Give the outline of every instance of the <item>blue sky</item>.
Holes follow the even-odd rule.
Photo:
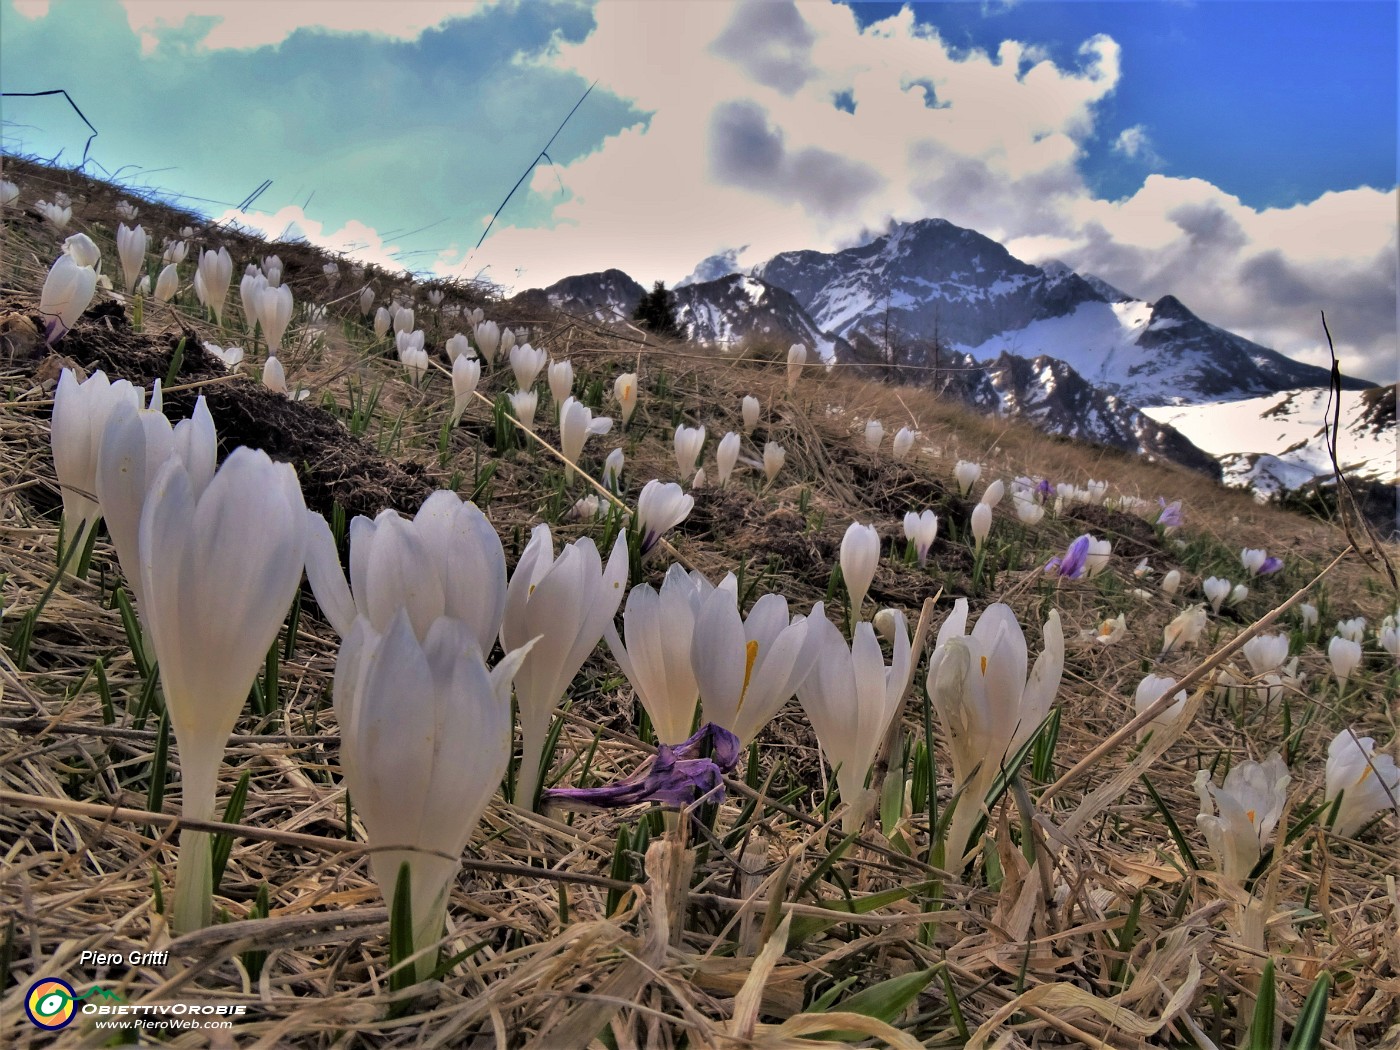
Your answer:
[[[937,214],[995,237],[1032,262],[1057,257],[1148,299],[1172,292],[1207,319],[1305,359],[1319,361],[1317,310],[1336,318],[1352,370],[1387,379],[1395,373],[1396,5],[1391,3],[1204,2],[867,4],[504,0],[475,5],[439,0],[48,0],[0,0],[0,87],[9,92],[66,87],[99,130],[91,158],[136,186],[160,187],[216,217],[272,179],[244,221],[426,272],[481,274],[516,289],[615,265],[642,281],[679,279],[705,256],[732,250],[748,266],[782,249],[843,247],[899,221]],[[3,99],[4,149],[77,162],[87,130],[56,100]],[[598,85],[501,216],[482,250],[472,251],[491,213],[590,82]]]

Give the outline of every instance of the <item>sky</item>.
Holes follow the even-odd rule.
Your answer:
[[[0,91],[66,89],[99,133],[89,146],[87,171],[163,192],[206,214],[425,274],[487,278],[510,290],[542,286],[567,275],[618,267],[643,283],[680,280],[707,257],[730,252],[744,269],[787,249],[833,250],[870,240],[896,222],[938,216],[993,237],[1030,263],[1059,259],[1148,301],[1172,293],[1203,318],[1313,364],[1327,361],[1318,312],[1325,311],[1347,371],[1383,382],[1397,379],[1397,6],[1394,2],[1194,0],[870,4],[769,0],[137,0],[0,0]],[[60,98],[0,98],[4,150],[78,164],[90,133]],[[554,135],[552,144],[503,209],[500,204]],[[272,183],[243,213],[235,210],[267,179]]]

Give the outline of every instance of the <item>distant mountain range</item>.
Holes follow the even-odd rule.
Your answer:
[[[1211,428],[1226,419],[1250,423],[1286,395],[1296,418],[1312,420],[1330,378],[1326,370],[1298,362],[1200,319],[1172,295],[1146,303],[1092,275],[1080,275],[1058,261],[1039,267],[1018,260],[996,241],[938,218],[900,224],[865,244],[836,252],[796,251],[778,254],[746,275],[733,272],[737,251],[710,257],[674,289],[678,319],[690,340],[721,349],[766,347],[783,353],[792,342],[803,342],[824,360],[861,365],[877,377],[934,386],[978,410],[1026,419],[1049,432],[1172,460],[1235,484],[1291,488],[1314,478],[1325,466],[1314,453],[1284,448],[1251,425],[1233,427],[1244,443],[1258,442],[1260,447],[1222,449]],[[572,277],[516,296],[517,305],[546,305],[603,323],[625,322],[646,290],[618,269]],[[1392,389],[1387,416],[1383,399],[1367,393],[1367,407],[1347,416],[1369,451],[1389,443],[1391,458],[1365,453],[1368,476],[1394,481],[1395,415]],[[1347,390],[1366,390],[1371,384],[1344,377]]]

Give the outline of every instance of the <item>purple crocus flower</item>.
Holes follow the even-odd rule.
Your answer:
[[[1264,575],[1276,572],[1283,568],[1283,560],[1275,556],[1268,556],[1258,569],[1258,575]]]
[[[708,723],[686,740],[675,746],[661,745],[654,760],[631,775],[615,783],[592,788],[552,788],[542,792],[542,801],[605,808],[620,808],[649,802],[678,808],[691,805],[698,801],[718,802],[724,798],[723,776],[737,766],[740,750],[738,738],[721,727]]]
[[[1083,534],[1070,544],[1064,556],[1052,558],[1045,568],[1046,572],[1056,572],[1060,577],[1077,578],[1083,574],[1089,548],[1092,538],[1090,534]]]
[[[1184,525],[1182,503],[1179,499],[1168,504],[1163,497],[1158,497],[1158,505],[1162,508],[1157,519],[1156,524],[1165,528],[1176,528]]]
[[[1038,502],[1044,504],[1049,498],[1055,494],[1054,488],[1047,479],[1042,478],[1034,488],[1038,498]]]

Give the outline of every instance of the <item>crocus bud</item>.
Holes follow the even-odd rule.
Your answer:
[[[1168,624],[1164,631],[1163,655],[1178,649],[1192,646],[1199,640],[1208,622],[1204,607],[1200,605],[1193,605],[1183,611]]]
[[[51,423],[51,446],[54,465],[63,501],[63,516],[66,547],[83,542],[101,516],[96,483],[101,443],[107,423],[121,401],[129,401],[136,410],[142,407],[143,393],[126,380],[110,381],[100,369],[79,384],[71,368],[63,368],[55,392]]]
[[[5,208],[14,207],[17,203],[19,196],[19,189],[18,185],[11,181],[0,179],[0,208]]]
[[[979,502],[989,507],[994,508],[999,504],[1003,497],[1005,492],[1005,487],[1004,482],[1000,479],[996,479],[987,486]]]
[[[938,516],[931,510],[926,509],[920,513],[911,511],[906,513],[904,520],[904,530],[906,539],[913,543],[920,566],[925,566],[930,548],[936,537],[938,525]]]
[[[626,427],[637,406],[638,400],[638,378],[636,373],[623,373],[617,377],[614,383],[614,396],[620,406],[620,414],[622,426]]]
[[[172,263],[164,267],[158,275],[154,296],[158,301],[167,302],[173,297],[178,289],[178,274],[176,265]]]
[[[538,405],[538,393],[531,390],[512,393],[509,398],[512,408],[512,413],[522,428],[533,429],[535,417]]]
[[[450,364],[454,364],[461,356],[474,357],[475,355],[466,336],[458,333],[446,340],[444,347]]]
[[[393,314],[393,327],[396,334],[410,332],[414,329],[415,316],[413,309],[406,307],[401,307]]]
[[[611,430],[613,421],[608,417],[594,418],[590,408],[570,396],[562,404],[560,411],[561,452],[567,461],[565,476],[566,484],[572,482],[575,470],[574,466],[582,455],[583,448],[588,436],[606,434]]]
[[[493,363],[496,357],[500,343],[500,331],[498,326],[495,322],[487,321],[477,322],[474,327],[473,336],[480,354],[488,364]]]
[[[640,540],[640,552],[643,556],[650,551],[664,534],[687,517],[694,506],[694,497],[684,493],[679,484],[661,482],[655,478],[644,486],[638,498],[636,516]]]
[[[785,463],[786,455],[785,449],[778,442],[770,441],[765,444],[763,464],[767,484],[772,484]]]
[[[606,457],[602,476],[602,484],[612,492],[618,493],[620,484],[620,478],[624,465],[625,456],[622,447],[613,449]]]
[[[1317,607],[1309,603],[1301,603],[1298,607],[1299,615],[1304,629],[1310,631],[1318,625],[1319,619],[1319,613]]]
[[[53,346],[74,325],[93,299],[97,284],[97,274],[94,268],[100,257],[93,242],[83,234],[75,234],[65,242],[64,251],[49,271],[41,292],[39,310],[45,316],[47,324],[46,343]]]
[[[220,247],[218,251],[206,251],[200,257],[197,274],[204,290],[204,300],[213,312],[217,323],[222,325],[222,314],[232,276],[232,260],[226,248]]]
[[[1241,583],[1235,585],[1232,589],[1226,602],[1227,606],[1232,607],[1237,606],[1248,597],[1249,589],[1245,584]]]
[[[1362,649],[1360,643],[1335,635],[1329,642],[1327,654],[1339,685],[1344,685],[1350,678],[1360,664],[1362,657]]]
[[[1259,676],[1279,669],[1287,658],[1289,646],[1289,638],[1282,634],[1260,634],[1246,641],[1242,648],[1242,652],[1254,675]]]
[[[795,343],[790,347],[787,358],[787,381],[789,392],[794,391],[802,370],[807,360],[808,352],[806,346],[801,343]]]
[[[737,461],[740,450],[741,439],[738,433],[732,431],[725,434],[719,443],[716,452],[716,461],[718,484],[722,487],[726,485]]]
[[[1107,539],[1091,539],[1085,558],[1085,573],[1087,577],[1092,578],[1097,576],[1107,568],[1111,554],[1111,541]]]
[[[907,428],[901,428],[896,434],[892,444],[892,457],[897,463],[905,460],[912,449],[917,433]]]
[[[1263,549],[1243,548],[1240,556],[1242,565],[1249,575],[1257,575],[1267,558],[1267,552]]]
[[[749,395],[745,395],[741,403],[741,412],[745,434],[752,434],[759,420],[761,411],[761,405],[758,399]]]
[[[367,316],[373,307],[375,296],[374,290],[368,285],[361,289],[358,302],[360,312],[362,316]]]
[[[524,343],[511,349],[509,359],[519,390],[527,390],[531,388],[548,361],[546,350],[533,348],[530,344]]]
[[[693,428],[681,425],[676,428],[674,439],[674,452],[680,478],[687,479],[693,475],[696,463],[704,443],[706,432],[704,426]]]
[[[379,307],[375,313],[373,324],[373,329],[376,339],[383,339],[387,334],[392,325],[392,317],[388,309],[384,307]]]
[[[286,286],[270,286],[259,289],[257,308],[259,322],[270,353],[274,354],[281,349],[286,330],[289,325],[294,304],[291,289]]]
[[[1135,711],[1140,714],[1145,711],[1175,687],[1177,679],[1170,677],[1148,674],[1138,685],[1134,699]],[[1175,722],[1179,718],[1187,700],[1187,695],[1184,689],[1176,692],[1173,702],[1164,710],[1160,712],[1138,731],[1137,738],[1141,740],[1154,729],[1163,727]]]
[[[124,223],[118,226],[116,237],[119,259],[127,292],[130,293],[134,288],[144,262],[147,243],[147,234],[140,225],[130,230]]]
[[[860,620],[863,601],[874,578],[880,555],[880,541],[878,532],[874,526],[853,522],[844,534],[840,550],[840,565],[849,596],[853,620]]]
[[[455,426],[460,421],[480,381],[481,365],[479,359],[462,354],[454,360],[452,368],[452,379],[454,398],[452,422]]]
[[[1160,585],[1160,589],[1166,596],[1171,597],[1175,596],[1179,588],[1181,580],[1181,575],[1180,571],[1176,569],[1172,569],[1164,575]]]
[[[1213,612],[1218,614],[1223,602],[1229,595],[1231,591],[1230,582],[1226,579],[1210,576],[1202,584],[1203,592],[1209,603]]]
[[[970,527],[974,540],[976,551],[981,550],[990,532],[992,521],[992,509],[987,503],[978,503],[974,508],[971,515]]]
[[[574,370],[570,360],[563,360],[549,364],[548,369],[548,383],[552,398],[557,405],[561,405],[571,395],[574,379]]]
[[[982,467],[979,463],[959,460],[955,467],[954,475],[960,492],[963,496],[967,495],[980,476]]]
[[[263,384],[268,389],[286,396],[290,396],[288,385],[286,380],[285,371],[280,361],[274,356],[269,356],[265,362],[262,375]]]
[[[871,418],[865,425],[864,438],[867,449],[872,452],[878,451],[883,437],[884,429],[879,420]]]

